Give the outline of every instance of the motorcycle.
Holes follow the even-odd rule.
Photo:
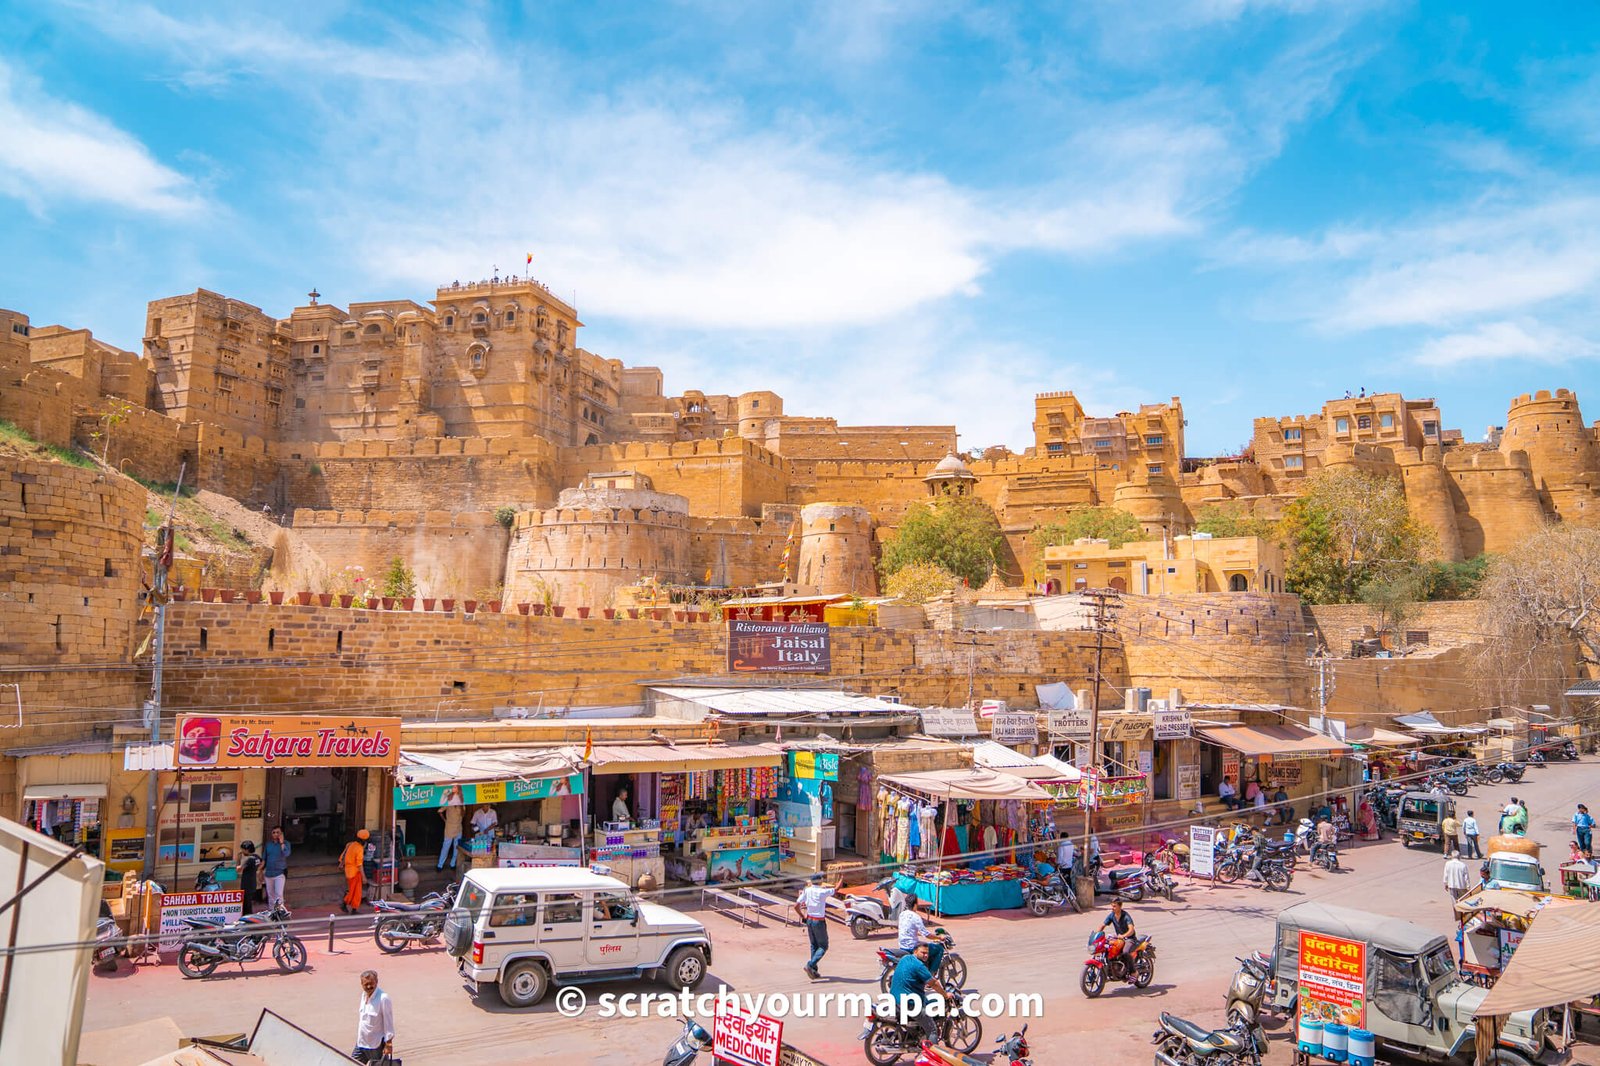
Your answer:
[[[1424,791],[1447,791],[1457,796],[1466,796],[1469,790],[1467,781],[1464,775],[1455,777],[1445,774],[1432,774],[1424,782]]]
[[[1575,744],[1572,740],[1567,739],[1558,747],[1551,748],[1552,754],[1557,754],[1563,759],[1570,761],[1576,761],[1580,758]]]
[[[1542,749],[1535,748],[1528,751],[1527,764],[1543,767],[1546,763],[1546,757]]]
[[[959,988],[964,985],[967,975],[967,965],[961,957],[953,951],[953,939],[943,928],[935,928],[932,933],[944,941],[945,949],[937,977],[946,988]],[[897,946],[877,949],[877,953],[880,963],[880,991],[888,993],[896,964],[907,952]]]
[[[220,882],[218,876],[219,871],[228,864],[225,860],[216,864],[208,870],[203,868],[197,875],[194,888],[194,892],[206,892],[220,890]]]
[[[231,923],[208,917],[191,917],[182,919],[190,932],[179,945],[177,962],[180,972],[187,978],[206,978],[223,962],[247,963],[259,959],[270,941],[274,959],[282,971],[291,973],[303,970],[307,963],[307,953],[304,943],[289,931],[284,923],[290,918],[290,913],[280,902],[269,911],[250,915]]]
[[[915,1020],[901,1021],[894,1006],[887,1006],[878,1011],[861,1034],[866,1057],[873,1066],[892,1066],[904,1055],[917,1053],[935,1045],[925,1045],[925,1033]],[[975,1051],[982,1039],[982,1020],[962,1010],[963,995],[958,992],[948,997],[944,1015],[937,1019],[938,1044],[952,1048],[964,1056]]]
[[[1489,770],[1486,775],[1489,782],[1493,784],[1499,784],[1508,781],[1514,783],[1520,782],[1526,770],[1525,764],[1512,762],[1501,762]]]
[[[1266,1033],[1258,1024],[1242,1025],[1231,1024],[1219,1030],[1209,1030],[1163,1011],[1160,1016],[1161,1029],[1153,1033],[1151,1043],[1157,1047],[1154,1058],[1157,1066],[1260,1066],[1267,1047]]]
[[[1089,871],[1094,881],[1096,895],[1106,895],[1129,902],[1137,902],[1143,899],[1148,887],[1145,870],[1141,867],[1105,868],[1102,860],[1097,856],[1090,862]]]
[[[904,909],[903,899],[891,905],[872,895],[853,895],[846,898],[845,908],[849,927],[853,938],[860,940],[866,939],[880,927],[896,928],[900,915]],[[896,878],[891,875],[872,886],[877,891],[891,891]]]
[[[97,921],[93,954],[93,965],[96,970],[115,970],[118,965],[118,958],[125,953],[119,942],[121,939],[120,930],[111,914],[109,905],[102,900]]]
[[[1176,858],[1170,850],[1170,845],[1158,852],[1146,854],[1143,861],[1146,872],[1146,882],[1154,893],[1162,895],[1170,902],[1174,901],[1177,882],[1168,871],[1176,867]]]
[[[374,900],[373,937],[380,951],[391,954],[399,953],[411,944],[436,941],[453,904],[458,888],[458,884],[450,884],[443,891],[431,893],[417,903],[389,900]]]
[[[989,1066],[1003,1066],[995,1056],[1005,1056],[1009,1066],[1033,1066],[1029,1047],[1026,1041],[1027,1024],[1020,1031],[1008,1036],[1004,1035],[997,1037],[995,1043],[1000,1045],[989,1061]],[[925,1044],[913,1066],[982,1066],[978,1060],[951,1048]]]
[[[1226,995],[1226,1015],[1230,1025],[1246,1027],[1256,1023],[1262,1011],[1262,1006],[1273,986],[1271,959],[1266,954],[1258,951],[1245,958],[1236,958],[1239,966]]]
[[[1087,998],[1097,998],[1110,980],[1117,980],[1129,983],[1140,989],[1146,988],[1152,983],[1155,969],[1155,950],[1148,937],[1108,937],[1102,928],[1091,935],[1088,941],[1090,956],[1085,962],[1080,978],[1080,989]]]
[[[1311,847],[1310,862],[1328,872],[1334,872],[1340,869],[1337,844],[1325,844],[1313,843]]]
[[[1058,869],[1038,879],[1022,879],[1021,889],[1025,905],[1036,916],[1045,916],[1053,909],[1069,907],[1076,913],[1082,913],[1082,908],[1073,889],[1065,880]]]
[[[663,1066],[687,1066],[696,1061],[701,1051],[711,1051],[713,1047],[713,1035],[691,1019],[685,1018],[683,1022],[684,1030],[675,1043],[669,1048],[663,1061]]]

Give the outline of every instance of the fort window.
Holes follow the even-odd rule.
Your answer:
[[[343,631],[336,631],[336,653],[342,653],[343,643]]]
[[[108,558],[104,563],[104,577],[110,578],[115,576],[113,566],[112,560]]]
[[[267,649],[270,651],[274,649],[275,643],[275,628],[269,628],[267,636]]]
[[[1394,416],[1389,413],[1385,413],[1380,416],[1380,427],[1386,429],[1393,428],[1394,424]]]
[[[446,328],[453,328],[454,322],[454,316],[452,315],[445,316],[444,324]]]
[[[1163,471],[1163,464],[1149,464],[1147,468],[1149,475],[1160,475]]]
[[[158,317],[151,320],[149,333],[153,336],[159,336],[161,332],[163,323],[162,319]]]
[[[1148,435],[1145,440],[1146,445],[1151,447],[1160,446],[1164,443],[1164,437],[1161,435]]]
[[[1433,436],[1437,435],[1438,429],[1437,421],[1423,421],[1423,434],[1426,436]]]
[[[1335,424],[1335,429],[1337,433],[1347,433],[1349,430],[1349,422],[1348,418],[1337,418]]]
[[[452,691],[458,693],[465,693],[467,690],[467,681],[455,680],[452,683]]]
[[[320,354],[320,344],[314,344],[312,350],[312,354]]]
[[[1284,456],[1284,462],[1285,468],[1291,470],[1299,470],[1304,468],[1304,459],[1300,456]]]
[[[354,331],[345,331],[342,338],[346,341],[351,341],[355,340],[355,335]]]
[[[1244,592],[1248,591],[1248,579],[1245,575],[1239,574],[1231,575],[1230,582],[1230,591],[1237,592]]]
[[[1286,442],[1291,441],[1302,441],[1302,429],[1294,428],[1284,430],[1284,439]]]
[[[364,330],[364,334],[369,335],[374,335],[381,332],[380,326],[376,324],[370,324]]]
[[[208,630],[204,627],[199,628],[199,646],[201,650],[206,650],[208,646]]]
[[[516,319],[516,312],[513,310],[506,310],[504,317],[505,325],[512,325]]]
[[[1049,442],[1047,445],[1047,452],[1050,454],[1062,454],[1064,451],[1064,443],[1060,442]]]
[[[482,324],[486,322],[486,318],[485,314],[481,312],[477,312],[473,316],[472,320],[474,324]]]
[[[1366,415],[1362,415],[1357,417],[1357,429],[1370,429],[1372,425],[1371,417]]]

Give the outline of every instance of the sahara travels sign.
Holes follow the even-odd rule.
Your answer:
[[[831,672],[831,657],[829,627],[826,623],[798,622],[779,622],[733,619],[728,621],[728,669],[733,672],[781,672],[826,673]]]
[[[400,719],[387,717],[337,717],[278,715],[188,715],[178,718],[176,764],[180,768],[322,767],[393,767],[398,764]]]
[[[1357,1028],[1364,1027],[1366,1008],[1366,943],[1309,932],[1302,929],[1299,935],[1299,959],[1298,996],[1300,1016]]]

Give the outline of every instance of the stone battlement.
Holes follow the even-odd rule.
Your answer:
[[[479,528],[498,524],[493,512],[478,511],[460,512],[436,511],[341,511],[300,508],[293,513],[292,526],[297,529],[335,526],[369,528],[408,527],[459,528]]]
[[[580,446],[562,449],[562,461],[571,464],[603,463],[622,464],[632,461],[681,459],[699,457],[743,457],[782,469],[789,465],[782,457],[757,444],[739,437],[726,437],[666,443],[658,442],[637,442]]]

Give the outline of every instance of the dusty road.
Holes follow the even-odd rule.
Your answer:
[[[1037,1061],[1052,1066],[1078,1058],[1098,1064],[1149,1063],[1148,1038],[1158,1011],[1169,1010],[1201,1022],[1220,1020],[1223,993],[1234,969],[1234,956],[1270,945],[1275,914],[1288,904],[1313,899],[1401,916],[1446,933],[1451,921],[1440,856],[1386,841],[1348,849],[1343,873],[1327,874],[1301,866],[1289,894],[1267,893],[1243,885],[1181,888],[1177,902],[1151,901],[1132,907],[1140,932],[1153,935],[1159,950],[1156,982],[1147,992],[1116,986],[1092,1002],[1076,987],[1086,937],[1100,916],[1060,913],[1041,919],[1013,912],[944,921],[971,967],[969,986],[987,992],[1040,992],[1044,1014],[1028,1023]],[[624,1066],[658,1063],[681,1027],[673,1018],[563,1018],[551,997],[533,1011],[509,1011],[493,996],[475,1000],[460,986],[450,959],[439,950],[413,951],[392,959],[377,952],[363,922],[338,937],[330,955],[325,934],[311,942],[310,969],[299,975],[279,975],[270,961],[201,982],[183,980],[173,965],[92,977],[84,1029],[105,1029],[169,1015],[190,1035],[247,1030],[265,1006],[342,1048],[353,1038],[359,971],[375,967],[397,1007],[398,1052],[409,1066],[473,1062],[509,1066],[561,1056],[576,1061]],[[773,925],[746,931],[730,918],[705,914],[717,955],[704,992],[724,983],[741,992],[874,992],[876,980],[875,946],[888,940],[887,932],[862,944],[836,926],[821,982],[813,983],[800,971],[806,955],[803,932]],[[1529,800],[1533,837],[1544,842],[1550,871],[1565,857],[1573,806],[1600,799],[1600,758],[1579,762],[1554,764],[1514,786],[1480,786],[1462,804],[1492,828],[1495,809],[1514,794]],[[829,1064],[864,1063],[855,1019],[790,1017],[784,1039]],[[663,991],[665,986],[635,983],[587,987],[591,1000],[602,992]],[[1275,1033],[1269,1062],[1290,1062],[1285,1033]],[[1002,1020],[985,1021],[985,1049],[1008,1024]],[[106,1058],[96,1066],[124,1066],[124,1060]]]

